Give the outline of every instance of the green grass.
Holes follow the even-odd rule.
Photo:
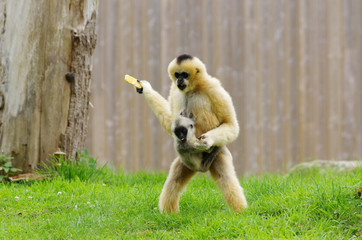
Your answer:
[[[106,174],[110,172],[106,170],[106,165],[99,167],[97,164],[97,160],[89,156],[87,149],[82,152],[78,151],[76,160],[71,159],[70,157],[66,157],[63,155],[57,156],[53,155],[52,158],[42,163],[38,173],[46,177],[58,177],[65,180],[71,180],[77,178],[83,181],[95,181],[99,180],[104,179]]]
[[[355,191],[357,187],[362,186],[362,170],[358,169],[351,173],[320,173],[316,171],[288,176],[268,175],[260,177],[249,177],[240,179],[250,206],[244,214],[235,214],[225,204],[219,191],[213,181],[205,175],[198,176],[193,179],[182,197],[180,206],[181,212],[177,214],[160,214],[157,208],[158,198],[167,175],[158,173],[152,174],[143,173],[133,174],[106,174],[103,180],[82,181],[78,178],[67,180],[60,178],[38,182],[16,184],[0,183],[0,239],[360,239],[362,234],[362,200]]]

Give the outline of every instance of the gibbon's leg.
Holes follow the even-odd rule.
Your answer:
[[[232,156],[230,152],[227,147],[223,147],[218,154],[216,158],[210,167],[210,171],[211,175],[217,184],[221,191],[227,204],[232,207],[234,211],[241,212],[247,208],[247,202],[242,188],[236,175],[232,161]]]
[[[195,173],[195,172],[186,167],[181,161],[178,156],[171,165],[168,177],[167,178],[162,190],[159,201],[159,208],[161,213],[165,212],[170,213],[174,212],[178,212],[179,208],[179,202],[180,196],[182,192],[186,186],[189,181]]]

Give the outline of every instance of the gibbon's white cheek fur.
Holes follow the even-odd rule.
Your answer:
[[[195,151],[200,155],[192,155],[192,161],[203,161],[203,157],[198,157],[213,151],[211,149],[217,149],[212,158],[212,163],[207,168],[220,189],[227,204],[236,211],[241,212],[248,206],[241,186],[236,175],[231,154],[226,145],[230,143],[236,139],[239,133],[239,127],[231,97],[222,86],[219,80],[210,76],[207,72],[205,66],[199,58],[184,54],[174,59],[168,66],[168,71],[171,81],[170,93],[167,100],[151,87],[150,83],[146,81],[140,82],[144,90],[144,96],[150,107],[166,131],[172,136],[172,124],[179,116],[181,112],[192,113],[195,118],[195,135],[198,137],[186,152],[184,151],[172,162],[169,173],[163,188],[159,201],[159,207],[161,212],[177,212],[179,209],[179,200],[182,192],[196,171],[204,171],[205,169],[191,169],[184,163],[191,159],[187,158],[189,152]],[[180,89],[177,85],[177,80],[187,85],[184,89]],[[189,75],[182,75],[185,71]]]

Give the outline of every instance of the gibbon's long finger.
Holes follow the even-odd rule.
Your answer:
[[[202,135],[198,137],[198,140],[202,140],[206,138],[205,135]]]
[[[144,93],[143,92],[143,87],[139,88],[136,87],[136,91],[140,94]],[[137,80],[138,83],[141,83],[139,82],[141,81]]]
[[[197,142],[195,144],[195,148],[199,150],[204,151],[209,150],[214,144],[214,143],[213,139],[206,134],[204,134],[197,138]]]

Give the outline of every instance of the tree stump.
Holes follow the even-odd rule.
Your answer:
[[[13,157],[13,165],[25,172],[30,172],[35,169],[39,162],[45,161],[54,151],[61,150],[71,157],[75,158],[77,149],[83,149],[87,130],[92,64],[91,57],[96,44],[95,24],[97,12],[97,0],[74,0],[60,1],[56,0],[42,1],[21,1],[5,0],[0,2],[0,149],[2,153]]]

